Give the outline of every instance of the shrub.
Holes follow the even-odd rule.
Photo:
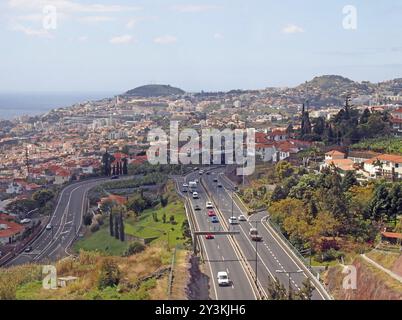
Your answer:
[[[110,259],[105,259],[102,263],[100,272],[98,278],[98,287],[99,289],[103,289],[109,287],[117,286],[119,284],[120,280],[120,271],[117,264],[112,260]]]
[[[146,246],[141,243],[136,241],[136,242],[131,243],[124,254],[126,256],[130,256],[141,252],[145,250]]]

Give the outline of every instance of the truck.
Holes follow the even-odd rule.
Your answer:
[[[255,228],[251,228],[249,232],[249,235],[252,241],[260,241],[262,240],[262,236],[260,235],[259,234],[257,229]]]

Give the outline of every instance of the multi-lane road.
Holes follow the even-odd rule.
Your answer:
[[[6,266],[11,266],[34,262],[39,262],[44,263],[49,262],[53,262],[68,255],[68,250],[77,236],[82,224],[82,217],[86,209],[87,203],[87,194],[90,189],[105,181],[105,179],[99,179],[80,182],[72,184],[63,189],[60,194],[56,208],[50,219],[51,230],[44,230],[31,245],[32,249],[30,252],[24,252],[18,255],[7,263]]]
[[[306,278],[312,279],[312,275],[302,266],[302,262],[286,250],[285,245],[279,241],[265,222],[267,214],[261,213],[253,215],[246,221],[240,222],[236,225],[231,225],[227,222],[231,216],[247,215],[232,199],[233,193],[233,187],[223,178],[224,168],[212,170],[208,175],[204,174],[201,178],[197,172],[191,174],[180,180],[187,182],[197,179],[202,179],[202,183],[198,185],[199,200],[194,200],[188,195],[192,206],[199,205],[203,210],[193,212],[197,222],[197,231],[219,230],[225,231],[230,230],[240,232],[233,236],[223,236],[210,240],[203,239],[203,247],[207,256],[206,261],[210,267],[211,277],[212,298],[223,299],[246,299],[268,297],[267,290],[269,280],[274,281],[280,281],[287,289],[290,283],[293,290],[297,292],[301,289]],[[220,288],[213,279],[217,272],[227,268],[234,285],[231,292],[225,288]],[[213,202],[220,221],[219,225],[211,223],[206,213],[205,202],[209,200]],[[250,228],[257,228],[264,241],[256,243],[250,239],[249,232]],[[321,287],[320,290],[314,290],[312,299],[321,300],[330,298]],[[257,274],[258,286],[254,285]],[[290,279],[286,272],[291,272]],[[218,187],[217,179],[222,187]],[[313,286],[317,281],[312,281]]]
[[[199,236],[199,240],[201,244],[206,264],[210,275],[210,294],[212,299],[219,300],[257,300],[258,294],[253,284],[253,280],[248,272],[247,273],[238,252],[234,248],[232,236],[215,236],[215,239],[207,240],[205,236]],[[224,231],[219,223],[212,223],[211,218],[207,216],[206,202],[211,200],[202,188],[198,186],[197,191],[199,195],[199,199],[192,199],[191,192],[182,193],[183,196],[188,197],[192,212],[189,214],[193,214],[197,231]],[[219,271],[226,271],[231,281],[230,286],[226,286],[222,287],[218,285],[216,277]],[[183,184],[198,178],[199,180],[198,172],[177,179],[180,188]],[[201,209],[196,211],[194,208],[197,204]]]

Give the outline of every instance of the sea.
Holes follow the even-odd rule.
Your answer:
[[[7,120],[11,120],[11,119],[26,115],[33,116],[43,114],[53,109],[67,107],[77,103],[88,101],[98,100],[115,96],[117,92],[71,92],[55,93],[57,92],[47,93],[0,93],[0,119]]]

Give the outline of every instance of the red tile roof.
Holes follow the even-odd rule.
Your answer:
[[[402,241],[402,233],[385,232],[382,232],[381,235],[387,238],[397,239],[401,239]]]
[[[0,219],[0,225],[2,225],[6,227],[5,229],[0,228],[0,238],[6,238],[11,237],[22,232],[25,228],[23,226],[16,223],[12,221]]]

